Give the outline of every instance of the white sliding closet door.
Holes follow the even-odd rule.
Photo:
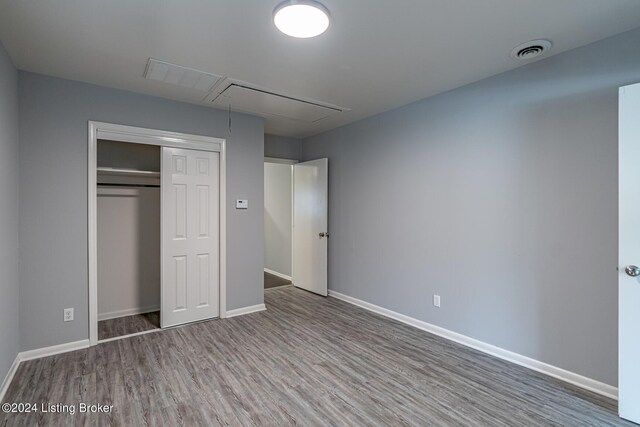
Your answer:
[[[167,327],[217,317],[219,313],[220,251],[219,207],[220,187],[220,155],[216,152],[211,152],[162,147],[162,264],[161,327]]]

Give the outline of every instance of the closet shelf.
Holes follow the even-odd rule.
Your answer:
[[[138,177],[159,178],[160,176],[160,172],[154,171],[148,171],[129,169],[122,169],[103,167],[98,167],[96,172],[100,175],[121,176],[134,176]]]

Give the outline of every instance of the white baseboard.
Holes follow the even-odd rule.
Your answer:
[[[536,371],[599,394],[617,400],[618,388],[540,361],[510,351],[446,329],[381,307],[340,293],[329,289],[329,296],[342,300],[346,302],[417,328],[496,357]]]
[[[143,314],[160,310],[160,308],[157,304],[153,306],[151,306],[140,308],[135,308],[123,310],[101,313],[98,314],[98,321],[107,320],[122,317],[135,315],[139,314]]]
[[[20,361],[25,361],[39,358],[58,354],[87,348],[90,346],[90,342],[87,338],[86,340],[82,340],[48,347],[26,351],[19,353]]]
[[[230,310],[226,312],[226,318],[230,318],[233,317],[247,314],[266,310],[266,308],[265,304],[258,304],[253,306],[243,307],[238,309]]]
[[[68,352],[87,348],[90,346],[90,342],[87,338],[86,340],[77,341],[53,346],[42,348],[21,352],[17,355],[6,376],[0,389],[0,402],[2,402],[12,380],[21,362]]]
[[[0,388],[0,402],[2,402],[12,380],[19,366],[20,362],[20,354],[16,355],[16,356],[5,377]]]
[[[268,273],[286,280],[292,281],[292,277],[266,268],[264,268],[264,272]]]

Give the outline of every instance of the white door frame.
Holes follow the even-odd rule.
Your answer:
[[[131,143],[219,152],[220,156],[220,202],[219,206],[220,232],[220,284],[219,288],[220,318],[226,318],[226,157],[225,153],[226,145],[226,139],[128,126],[94,121],[88,121],[88,274],[89,296],[88,306],[89,318],[89,333],[90,345],[98,344],[98,296],[97,273],[97,147],[98,139],[103,139]]]

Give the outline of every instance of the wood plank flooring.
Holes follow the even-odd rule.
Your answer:
[[[160,311],[141,314],[117,318],[100,321],[98,323],[98,339],[101,340],[118,337],[160,328]]]
[[[75,404],[82,402],[112,404],[115,412],[108,414],[0,414],[0,425],[180,425],[189,426],[246,425],[363,426],[384,425],[447,426],[451,425],[522,426],[598,426],[631,425],[616,418],[616,402],[546,376],[492,357],[334,299],[320,297],[292,287],[265,291],[266,311],[223,320],[216,320],[105,343],[87,349],[22,363],[5,397],[5,402],[41,402]]]
[[[269,289],[282,286],[290,285],[291,281],[282,278],[271,274],[266,272],[264,272],[264,289]]]

